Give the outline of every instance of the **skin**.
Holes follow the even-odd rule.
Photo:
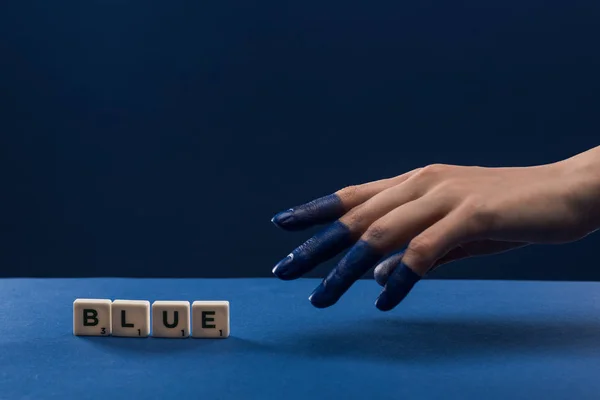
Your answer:
[[[279,213],[271,221],[282,230],[297,231],[320,225],[326,226],[275,266],[273,274],[283,280],[297,279],[327,260],[347,250],[346,254],[308,298],[315,307],[322,308],[334,305],[351,286],[367,272],[374,268],[375,279],[384,288],[376,301],[376,307],[383,311],[391,310],[401,302],[422,277],[435,268],[450,262],[470,257],[495,254],[533,244],[560,244],[579,240],[600,228],[600,146],[559,162],[531,167],[493,168],[436,164],[417,169],[395,177],[345,188],[329,195]]]

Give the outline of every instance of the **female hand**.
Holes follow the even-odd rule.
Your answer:
[[[431,165],[391,178],[342,189],[332,194],[277,214],[271,221],[283,230],[294,231],[326,223],[330,225],[300,246],[275,266],[273,274],[284,281],[299,278],[323,262],[348,249],[347,253],[309,297],[314,306],[321,308],[335,304],[353,283],[375,266],[375,279],[384,287],[376,302],[376,307],[384,311],[393,309],[423,276],[437,266],[466,257],[497,253],[521,247],[531,243],[564,243],[580,239],[600,227],[600,147],[561,162],[534,167],[492,168],[440,165]]]

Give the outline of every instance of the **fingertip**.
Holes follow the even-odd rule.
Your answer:
[[[390,276],[394,270],[400,263],[404,254],[404,251],[401,251],[386,258],[377,265],[374,270],[374,278],[377,283],[381,286],[385,286]]]
[[[361,240],[356,243],[352,247],[340,261],[335,268],[331,270],[327,276],[315,291],[311,295],[309,299],[314,306],[318,308],[322,308],[329,307],[337,303],[350,287],[374,266],[382,255],[366,241]]]
[[[275,276],[282,280],[291,280],[298,279],[318,265],[332,258],[352,245],[353,241],[352,233],[347,226],[337,221],[314,235],[303,244],[295,249],[286,257],[275,265],[272,272]]]
[[[384,287],[387,281],[387,276],[384,272],[382,265],[380,263],[374,270],[374,279],[376,283],[383,287]]]
[[[390,302],[386,300],[382,300],[381,297],[382,299],[383,292],[377,299],[375,302],[375,307],[381,311],[386,312],[391,311],[395,306]]]
[[[295,257],[294,252],[292,252],[282,260],[276,264],[272,271],[273,275],[281,280],[285,281],[294,280],[300,277],[301,273],[298,269],[298,265],[294,263]]]
[[[411,291],[416,283],[420,281],[421,276],[416,273],[403,262],[401,262],[400,266],[394,270],[377,300],[375,306],[382,311],[389,311],[393,309],[401,302],[402,302]]]
[[[294,211],[291,207],[290,209],[285,210],[278,213],[271,218],[271,222],[277,227],[284,230],[293,230]]]
[[[332,194],[315,199],[303,205],[294,207],[278,213],[271,220],[278,228],[288,231],[298,231],[307,229],[317,225],[320,225],[332,222],[344,215],[345,209],[343,202],[337,194]]]
[[[321,283],[311,294],[308,299],[311,304],[316,308],[322,309],[327,308],[335,304],[338,299],[330,293],[326,291],[323,283]]]

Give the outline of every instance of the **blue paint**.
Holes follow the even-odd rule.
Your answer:
[[[355,244],[345,256],[314,291],[309,298],[310,302],[317,308],[322,308],[329,307],[335,304],[348,289],[370,269],[375,266],[381,257],[381,254],[372,247],[368,242],[361,240]]]
[[[393,270],[382,292],[376,302],[376,307],[382,311],[389,311],[395,307],[407,296],[414,286],[421,278],[420,276],[413,271],[405,264],[401,262],[399,267]]]
[[[284,230],[293,231],[303,230],[316,225],[320,225],[332,222],[344,215],[346,211],[339,197],[335,194],[331,194],[314,200],[308,203],[280,212],[273,217],[272,221],[275,225]]]
[[[404,255],[404,250],[399,252],[395,253],[386,258],[377,265],[374,271],[374,278],[379,285],[385,286],[390,276],[393,272],[395,268],[399,265]]]
[[[353,241],[353,236],[348,227],[341,222],[337,221],[321,231],[297,248],[289,255],[278,263],[273,270],[274,275],[283,280],[290,280],[298,278],[310,271],[320,264],[332,258],[352,245]]]

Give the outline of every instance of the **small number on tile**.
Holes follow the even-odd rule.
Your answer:
[[[121,300],[117,299],[112,302],[112,314],[113,336],[122,337],[148,337],[150,330],[150,324],[151,320],[150,313],[150,302],[146,300]]]
[[[152,327],[153,325],[152,334],[155,337],[170,338],[178,338],[180,339],[188,337],[191,329],[190,306],[190,301],[176,301],[158,300],[152,303]]]
[[[73,303],[73,334],[76,336],[107,336],[111,334],[111,329],[110,325],[111,317],[111,299],[94,299],[76,298]]]

